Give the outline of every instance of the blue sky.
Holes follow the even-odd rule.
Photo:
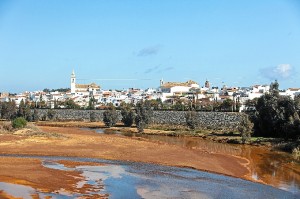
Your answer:
[[[79,83],[87,83],[96,82],[106,89],[137,87],[141,88],[158,87],[161,77],[166,81],[186,81],[190,79],[197,81],[202,86],[207,78],[214,86],[248,86],[256,84],[268,84],[277,78],[281,88],[300,87],[300,2],[296,0],[259,0],[255,1],[215,0],[208,1],[194,0],[96,0],[76,0],[46,0],[42,1],[34,0],[0,0],[0,91],[18,92],[25,91],[41,90],[45,88],[54,88],[69,87],[70,75],[74,68]]]

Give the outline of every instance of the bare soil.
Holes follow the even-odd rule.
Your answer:
[[[212,153],[203,149],[189,149],[178,146],[149,141],[145,139],[136,137],[125,137],[114,135],[98,134],[91,130],[85,130],[74,127],[62,127],[40,126],[39,128],[45,133],[51,133],[60,136],[30,136],[22,134],[4,134],[0,135],[0,154],[15,154],[53,156],[63,156],[84,157],[106,159],[141,162],[183,167],[188,167],[197,169],[251,180],[248,166],[249,160],[225,154]],[[73,171],[60,171],[43,167],[39,159],[31,159],[4,157],[0,157],[0,181],[25,185],[44,190],[51,191],[59,190],[63,181],[63,189],[71,191],[75,189],[74,185],[80,178],[80,174]],[[74,167],[80,165],[81,163],[62,161],[67,167]],[[75,126],[91,127],[88,125],[75,123]],[[6,194],[0,192],[0,199],[2,194]]]

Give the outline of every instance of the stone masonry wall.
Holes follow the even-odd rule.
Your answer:
[[[200,127],[205,128],[210,128],[217,129],[224,128],[235,129],[239,124],[241,120],[244,115],[243,113],[217,112],[197,112],[197,119]],[[104,110],[82,110],[60,109],[54,109],[55,114],[53,120],[63,120],[90,121],[93,117],[95,121],[102,121],[103,115]],[[182,111],[154,111],[153,116],[153,123],[158,124],[163,124],[184,125],[185,123],[185,116],[186,112]],[[40,119],[46,116],[48,112],[48,109],[38,109],[38,114]],[[121,120],[121,115],[119,110],[118,112],[119,116],[119,120]]]
[[[236,129],[244,115],[243,113],[218,112],[196,112],[197,116],[197,120],[200,127],[204,128],[208,128],[217,129],[225,128]],[[170,124],[179,125],[177,124],[183,125],[186,123],[185,120],[185,116],[186,112],[182,111],[155,111],[154,114],[154,123],[161,124]]]

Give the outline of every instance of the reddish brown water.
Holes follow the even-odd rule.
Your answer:
[[[188,148],[192,150],[204,150],[211,153],[216,153],[227,154],[241,157],[245,158],[250,161],[248,167],[249,167],[252,179],[268,184],[281,189],[287,190],[291,192],[300,192],[300,162],[292,157],[293,156],[289,154],[284,152],[275,151],[271,151],[265,147],[260,147],[245,145],[238,145],[232,144],[218,143],[211,141],[193,137],[172,137],[168,136],[148,135],[141,135],[123,134],[119,132],[115,133],[120,134],[127,136],[140,136],[149,140],[154,141],[177,145],[183,147]],[[104,131],[99,130],[100,133]]]
[[[248,166],[250,170],[252,178],[282,189],[288,190],[292,192],[298,192],[300,189],[300,163],[289,154],[282,152],[275,151],[271,151],[264,147],[260,147],[245,145],[238,145],[219,143],[214,142],[197,138],[185,137],[177,137],[155,136],[146,136],[148,139],[161,141],[182,146],[183,147],[189,148],[192,150],[203,149],[209,152],[217,153],[228,154],[245,158],[249,160],[249,164]]]
[[[42,160],[42,165],[47,168],[55,170],[71,171],[75,171],[79,172],[81,177],[73,184],[77,189],[67,191],[63,189],[56,190],[51,192],[35,189],[29,186],[0,182],[0,192],[13,196],[13,198],[61,198],[65,199],[80,198],[99,198],[100,195],[107,195],[111,198],[143,198],[147,199],[158,198],[190,198],[192,199],[205,198],[209,199],[214,198],[230,198],[234,199],[247,198],[281,199],[282,198],[299,198],[299,192],[292,193],[269,186],[240,179],[236,178],[204,172],[186,168],[170,167],[144,163],[115,161],[88,158],[64,157],[52,157],[17,155],[6,155],[3,157],[33,158]],[[61,160],[80,162],[84,166],[77,166],[73,168],[68,167],[56,161]],[[84,164],[90,162],[105,163],[99,166],[89,166]],[[88,188],[83,192],[79,192],[82,187]]]

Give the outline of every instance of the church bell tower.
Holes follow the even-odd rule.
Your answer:
[[[71,93],[74,94],[75,94],[76,90],[76,78],[74,70],[73,69],[71,76]]]

